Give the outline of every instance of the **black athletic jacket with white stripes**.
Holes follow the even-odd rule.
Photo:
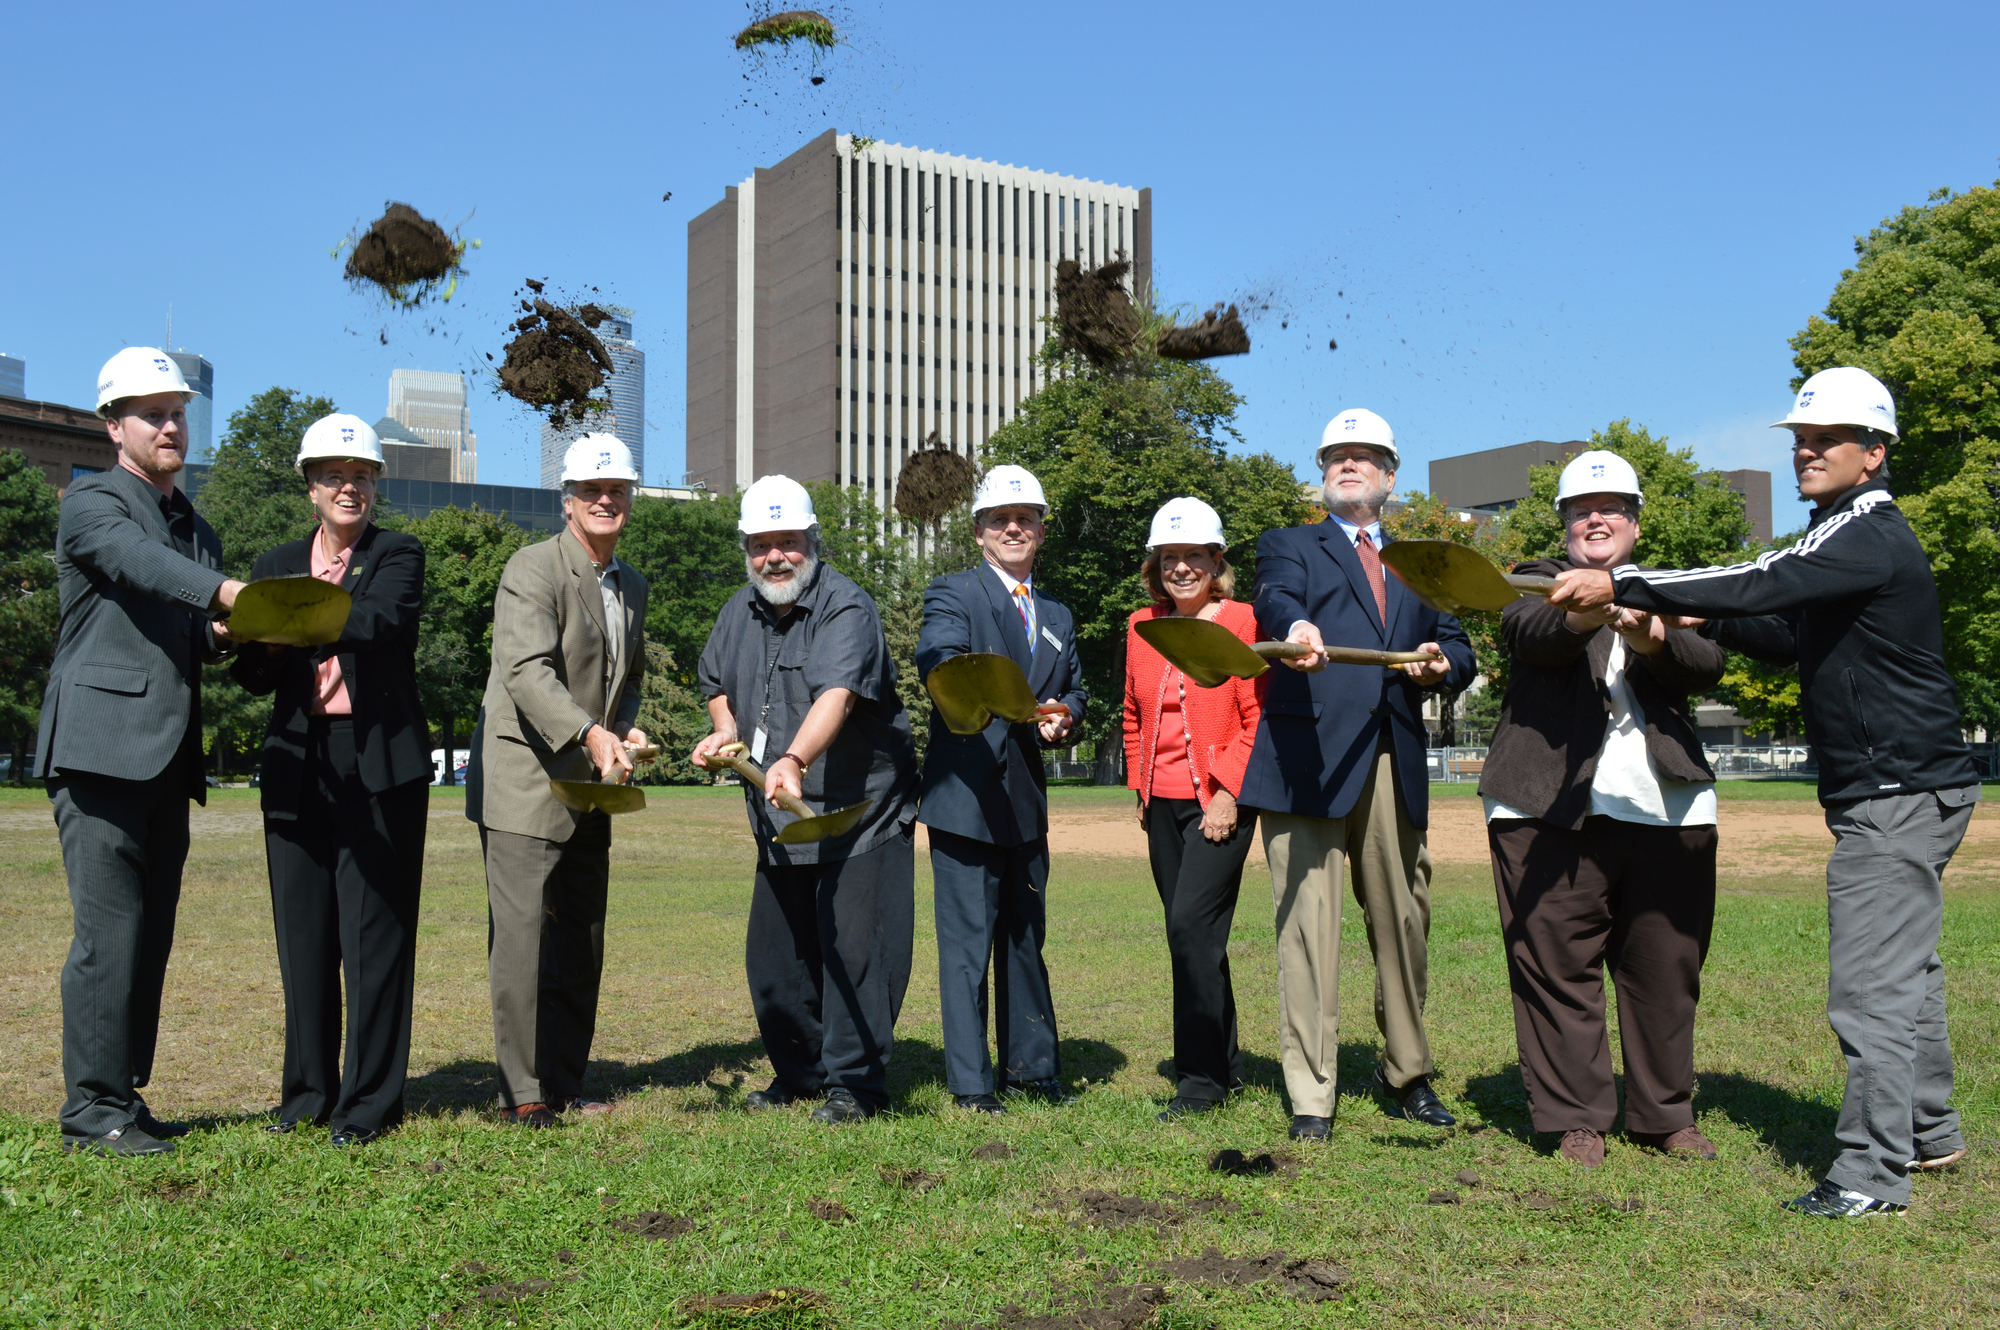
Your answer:
[[[1814,514],[1804,537],[1795,545],[1734,566],[1662,571],[1623,566],[1612,571],[1619,605],[1711,619],[1702,632],[1731,649],[1775,665],[1798,664],[1807,733],[1820,766],[1819,798],[1826,806],[1889,795],[1976,785],[1979,777],[1961,733],[1955,686],[1945,666],[1939,600],[1928,558],[1881,480],[1860,484]]]

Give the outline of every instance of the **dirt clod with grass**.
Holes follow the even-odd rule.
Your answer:
[[[767,46],[785,47],[794,42],[802,42],[821,49],[830,49],[838,43],[838,36],[831,20],[816,11],[804,10],[789,10],[769,15],[748,25],[735,36],[734,47],[740,50],[753,50]]]
[[[1056,274],[1057,318],[1063,348],[1081,355],[1098,369],[1110,368],[1131,354],[1142,330],[1140,318],[1124,285],[1132,264],[1123,258],[1086,271],[1074,260],[1059,261]]]
[[[694,1226],[692,1220],[662,1211],[648,1210],[629,1217],[619,1217],[609,1220],[609,1227],[653,1241],[667,1241],[691,1231]]]
[[[520,304],[524,312],[509,328],[517,334],[505,347],[505,358],[498,372],[502,390],[529,406],[546,412],[551,423],[559,428],[571,420],[580,423],[601,405],[592,396],[616,368],[603,344],[593,330],[609,316],[595,304],[583,303],[573,308],[560,307],[537,294]],[[527,286],[539,294],[541,283],[530,281]]]
[[[1163,328],[1156,337],[1155,352],[1163,358],[1188,361],[1248,353],[1251,348],[1249,336],[1241,321],[1237,305],[1231,304],[1225,308],[1217,306],[1194,323]]]
[[[878,1173],[884,1183],[901,1190],[919,1194],[929,1191],[943,1182],[945,1176],[920,1168],[881,1168]]]
[[[925,441],[926,446],[910,455],[905,461],[896,483],[894,507],[904,518],[926,525],[935,525],[972,497],[977,472],[971,460],[941,445],[935,429]]]
[[[750,1294],[717,1294],[682,1298],[678,1310],[696,1325],[726,1325],[744,1322],[767,1326],[806,1327],[831,1324],[829,1299],[818,1290],[806,1287],[777,1287]]]
[[[1239,1286],[1272,1281],[1293,1296],[1306,1301],[1322,1301],[1339,1296],[1338,1289],[1352,1277],[1346,1268],[1323,1260],[1307,1258],[1295,1259],[1281,1249],[1257,1257],[1235,1258],[1225,1257],[1217,1247],[1209,1246],[1199,1256],[1161,1262],[1154,1269],[1164,1278],[1182,1283]]]
[[[853,1217],[850,1211],[838,1202],[823,1198],[810,1198],[807,1203],[807,1209],[814,1217],[831,1224],[840,1224],[851,1222]]]
[[[405,203],[389,202],[383,213],[354,243],[345,265],[345,274],[351,283],[372,286],[400,305],[418,305],[440,285],[453,280],[463,272],[461,264],[467,245]]]
[[[974,1149],[969,1155],[972,1159],[984,1161],[1003,1161],[1012,1159],[1014,1155],[1012,1148],[1004,1141],[995,1140]]]
[[[1283,1152],[1260,1152],[1251,1156],[1236,1148],[1225,1148],[1211,1156],[1208,1166],[1211,1171],[1234,1177],[1249,1177],[1296,1173],[1299,1167],[1298,1160]]]

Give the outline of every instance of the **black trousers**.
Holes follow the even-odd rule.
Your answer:
[[[1607,967],[1616,986],[1625,1080],[1627,1131],[1665,1135],[1693,1125],[1693,1026],[1715,907],[1717,827],[1657,827],[1591,815],[1577,832],[1529,819],[1495,819],[1487,827],[1512,991],[1520,1065],[1537,1131],[1609,1130],[1618,1110],[1608,1042],[1603,981]]]
[[[1222,842],[1210,842],[1201,831],[1203,811],[1197,800],[1153,797],[1147,805],[1146,828],[1153,877],[1163,905],[1172,972],[1174,1052],[1178,1096],[1219,1102],[1241,1078],[1236,1011],[1227,950],[1245,862],[1254,836],[1256,810],[1240,809],[1234,834]]]
[[[954,1096],[994,1092],[994,1066],[986,1038],[988,1013],[987,968],[992,958],[994,998],[993,1022],[1004,1079],[1018,1083],[1059,1077],[1058,1040],[1049,978],[1041,955],[1047,932],[1046,903],[1049,857],[1046,837],[1006,848],[930,827],[940,980],[940,1004],[948,1089]]]
[[[401,1122],[411,1038],[416,936],[428,806],[428,785],[418,780],[374,794],[360,780],[351,717],[317,717],[310,724],[300,816],[266,815],[265,825],[274,922],[285,1001],[285,1044],[280,1119],[331,1124],[334,1129],[381,1131]],[[348,1029],[342,1065],[343,979]]]
[[[171,951],[184,865],[189,845],[188,776],[179,760],[158,776],[140,782],[87,773],[61,776],[48,781],[73,906],[74,938],[60,977],[66,1095],[60,1117],[65,1136],[93,1137],[131,1126],[144,1102],[138,1090],[149,1082],[156,1050],[164,979]]]
[[[873,1110],[887,1107],[886,1072],[898,1018],[911,974],[914,924],[914,839],[907,831],[862,854],[811,866],[760,865],[755,876],[746,943],[746,973],[758,1027],[778,1081],[793,1094],[810,1097],[830,1088],[845,1088]]]

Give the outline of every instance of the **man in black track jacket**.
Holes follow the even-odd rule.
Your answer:
[[[1792,429],[1800,494],[1817,505],[1804,537],[1794,546],[1730,567],[1644,572],[1632,567],[1567,572],[1549,602],[1581,610],[1606,603],[1713,620],[1702,630],[1725,646],[1766,661],[1799,667],[1806,727],[1820,766],[1819,793],[1837,843],[1828,867],[1830,942],[1829,1018],[1850,1069],[1836,1136],[1842,1151],[1818,1189],[1785,1205],[1802,1213],[1841,1218],[1904,1212],[1914,1171],[1948,1168],[1966,1153],[1957,1112],[1949,1106],[1952,1073],[1938,945],[1942,922],[1941,873],[1961,841],[1980,793],[1979,778],[1962,737],[1954,684],[1946,667],[1938,597],[1927,557],[1887,489],[1887,445],[1896,438],[1893,404],[1881,384],[1859,368],[1822,371],[1806,381],[1782,426]]]

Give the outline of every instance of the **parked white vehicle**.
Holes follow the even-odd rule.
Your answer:
[[[469,759],[469,749],[453,749],[453,784],[464,784],[466,766]],[[433,771],[432,785],[436,786],[444,784],[444,777],[446,753],[444,749],[434,749],[431,753],[431,763]]]

